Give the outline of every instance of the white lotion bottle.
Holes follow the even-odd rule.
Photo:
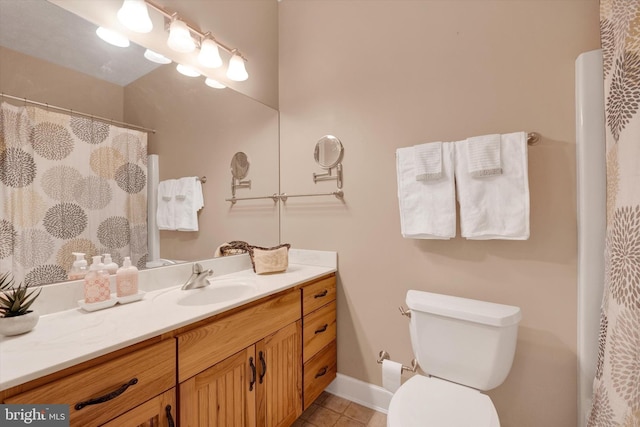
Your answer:
[[[86,275],[88,271],[87,262],[85,258],[85,254],[83,253],[74,252],[73,254],[76,258],[69,272],[68,277],[69,280],[79,280],[83,279]]]
[[[111,254],[103,254],[104,260],[104,264],[105,270],[107,270],[108,274],[116,274],[118,267],[117,263],[115,263],[112,259]]]
[[[118,269],[116,275],[116,289],[117,297],[120,297],[134,295],[138,293],[138,269],[131,264],[130,257],[125,257],[124,259],[123,266]]]
[[[88,272],[84,279],[84,289],[85,303],[93,303],[105,301],[110,299],[110,286],[109,275],[101,261],[101,255],[95,255]]]

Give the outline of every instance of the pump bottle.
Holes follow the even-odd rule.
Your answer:
[[[84,279],[84,289],[85,303],[93,303],[105,301],[110,299],[110,287],[109,274],[104,268],[104,264],[102,264],[100,255],[95,255],[88,272]]]
[[[116,287],[117,297],[120,297],[134,295],[138,293],[138,269],[131,264],[130,257],[125,257],[124,259],[123,266],[118,269],[116,275]]]
[[[85,258],[85,253],[79,253],[75,252],[71,253],[76,257],[76,259],[73,263],[72,267],[69,272],[68,277],[69,280],[79,280],[84,278],[88,271],[87,262]]]

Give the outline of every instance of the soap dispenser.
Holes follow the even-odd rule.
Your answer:
[[[104,266],[105,270],[107,270],[108,274],[116,274],[118,267],[117,263],[115,263],[112,259],[111,254],[103,254],[104,260]]]
[[[120,297],[134,295],[138,293],[138,269],[131,264],[130,257],[125,257],[124,259],[123,266],[118,269],[116,275],[116,281],[117,297]]]
[[[110,286],[109,275],[101,261],[101,255],[97,255],[93,256],[93,260],[88,272],[84,279],[84,289],[85,303],[93,303],[105,301],[110,299]]]
[[[76,258],[69,272],[68,277],[69,280],[79,280],[84,278],[88,271],[87,262],[85,258],[85,254],[83,253],[74,252],[73,254]]]

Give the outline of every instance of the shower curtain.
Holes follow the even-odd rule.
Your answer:
[[[606,125],[607,203],[607,225],[605,249],[605,285],[601,315],[597,370],[594,382],[594,395],[588,426],[593,427],[619,426],[628,427],[640,427],[640,115],[638,111],[640,104],[640,0],[601,0],[600,7],[601,42],[603,51]]]
[[[133,263],[143,268],[146,262],[147,246],[146,216],[147,212],[146,189],[147,134],[78,116],[58,113],[32,106],[17,106],[4,102],[0,107],[0,273],[11,271],[15,279],[33,285],[65,281],[74,259],[72,252],[84,252],[88,258],[94,255],[110,253],[115,262],[121,265],[124,256],[130,256]]]

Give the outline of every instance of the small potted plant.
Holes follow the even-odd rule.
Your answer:
[[[36,290],[29,289],[28,285],[21,283],[16,286],[10,273],[0,274],[0,334],[7,336],[18,335],[29,331],[33,329],[39,320],[39,316],[37,312],[29,309],[40,293],[41,287]]]

